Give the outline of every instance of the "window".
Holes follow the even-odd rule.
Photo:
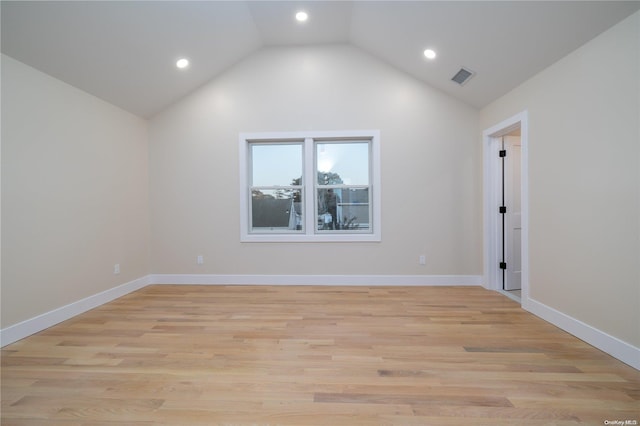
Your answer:
[[[240,134],[241,240],[249,242],[300,241],[380,241],[380,182],[379,131],[351,131],[347,132],[330,132]]]

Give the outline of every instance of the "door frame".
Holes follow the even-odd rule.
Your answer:
[[[483,203],[484,207],[483,216],[484,243],[483,251],[484,263],[483,280],[485,288],[501,292],[513,297],[502,289],[502,271],[499,266],[501,259],[501,221],[498,209],[501,203],[501,192],[502,176],[499,152],[501,148],[501,137],[519,128],[521,132],[521,222],[522,228],[521,241],[522,271],[521,283],[522,289],[520,303],[524,306],[528,305],[529,295],[529,232],[528,147],[528,112],[525,110],[483,131]]]

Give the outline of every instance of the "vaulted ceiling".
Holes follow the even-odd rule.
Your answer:
[[[338,43],[352,45],[434,87],[478,108],[491,102],[639,9],[640,1],[413,1],[265,1],[47,1],[41,2],[1,1],[1,41],[3,53],[142,117],[150,117],[260,49],[271,46],[306,45]],[[462,66],[476,73],[463,87],[450,79]],[[178,70],[174,64],[179,57],[188,57],[191,63],[188,69]],[[306,11],[310,18],[302,24],[293,17],[300,10]],[[438,53],[434,60],[427,60],[422,52],[431,47]]]

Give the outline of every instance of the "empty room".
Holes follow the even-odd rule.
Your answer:
[[[1,1],[1,392],[1,425],[636,425],[640,423],[640,1],[264,1]]]

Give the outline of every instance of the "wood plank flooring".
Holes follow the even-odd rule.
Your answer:
[[[2,349],[1,425],[493,425],[601,425],[618,420],[640,423],[640,372],[528,313],[505,296],[476,287],[146,286],[145,288]]]

